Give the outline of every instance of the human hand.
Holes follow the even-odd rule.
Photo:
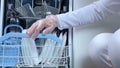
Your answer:
[[[42,30],[44,31],[41,33],[46,34],[52,32],[58,26],[57,20],[59,20],[57,19],[57,16],[50,16],[44,19],[36,21],[34,24],[32,24],[32,26],[27,31],[28,36],[31,37],[34,39],[38,36],[39,32]],[[45,29],[44,28],[45,28]],[[44,30],[43,29],[44,29]]]

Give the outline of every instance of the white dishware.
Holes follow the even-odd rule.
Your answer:
[[[50,53],[45,57],[48,57],[46,61],[46,64],[51,64],[51,62],[50,62],[53,58],[54,53],[56,44],[56,41],[52,40],[51,41],[51,46],[48,47],[50,47],[50,51],[47,51]],[[53,35],[57,36],[55,31],[53,34]]]
[[[39,64],[38,57],[38,53],[37,48],[35,42],[32,38],[22,38],[22,44],[21,42],[22,46],[22,51],[24,63],[30,66],[37,65]],[[26,29],[25,31],[24,29],[22,33],[26,33]]]
[[[42,47],[42,51],[39,57],[39,63],[41,63],[42,64],[46,57],[45,57],[48,50],[48,46],[49,46],[51,41],[52,40],[48,39],[45,41],[45,45]]]
[[[66,32],[63,36],[62,46],[59,48],[61,48],[59,52],[59,57],[62,57],[66,55],[64,54],[63,56],[63,53],[66,53],[65,49],[66,50],[67,49],[66,46],[67,37],[67,33]],[[61,63],[61,59],[63,58],[59,58],[59,59]]]
[[[38,65],[39,61],[38,60],[38,53],[37,48],[35,42],[32,38],[28,38],[27,40],[28,40],[29,45],[28,45],[30,48],[31,60],[33,60],[34,65]]]
[[[30,57],[31,57],[30,54],[29,50],[30,52],[30,48],[26,42],[28,42],[26,38],[23,38],[22,41],[22,50],[23,58],[25,65],[32,66],[34,65],[33,62]]]
[[[57,43],[55,46],[53,58],[55,59],[53,59],[49,62],[57,64],[59,62],[57,61],[59,57],[58,58],[60,48],[61,46],[62,45]],[[62,35],[63,37],[62,32],[59,37],[59,39],[63,40],[62,39]]]

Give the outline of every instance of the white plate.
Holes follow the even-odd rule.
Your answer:
[[[67,34],[66,32],[63,36],[63,39],[61,49],[59,53],[59,57],[62,57],[65,47],[67,39]]]
[[[34,40],[30,38],[23,38],[22,41],[22,50],[25,64],[28,64],[29,66],[38,65],[39,61],[38,63],[38,54],[36,45]],[[26,30],[25,30],[21,33],[26,33]]]
[[[31,59],[32,59],[34,64],[37,65],[38,65],[39,61],[38,60],[38,53],[36,45],[34,40],[30,38],[28,39],[27,39],[29,43],[28,47],[29,46],[30,47],[30,51]]]
[[[22,46],[22,50],[23,58],[25,64],[28,65],[32,66],[33,64],[33,62],[30,57],[31,55],[30,56],[30,51],[29,42],[27,38],[22,38],[22,44],[21,42]],[[22,33],[26,33],[26,30],[23,30]]]
[[[23,39],[22,40],[22,53],[23,51],[22,55],[23,53],[23,57],[24,63],[27,65],[31,65],[29,66],[33,65],[32,61],[30,59],[30,51],[29,53],[30,49],[30,48],[26,42],[27,42],[26,38],[25,38]]]
[[[62,45],[58,45],[60,44],[56,45],[57,47],[56,46],[55,56],[53,57],[59,57],[51,62],[53,62],[59,64],[61,62],[59,62],[61,59],[64,51],[67,38],[67,34],[66,32],[63,36],[61,33],[59,38],[62,39]]]
[[[58,57],[61,44],[56,44],[55,46],[53,58],[55,58],[50,61],[52,63],[58,63],[57,59],[60,57]],[[59,39],[63,40],[62,39],[62,32],[59,37]]]
[[[43,45],[42,51],[39,57],[39,63],[44,63],[41,61],[44,61],[46,57],[45,57],[48,50],[48,46],[50,46],[50,39],[47,39],[44,46]]]
[[[55,48],[56,44],[56,42],[52,40],[51,41],[51,45],[48,52],[50,53],[45,57],[48,57],[46,61],[46,64],[51,64],[51,62],[50,62],[53,58]],[[57,36],[56,33],[53,33],[53,35]]]

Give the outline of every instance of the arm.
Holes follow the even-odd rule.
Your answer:
[[[96,2],[80,9],[72,12],[67,12],[69,13],[62,14],[55,16],[50,16],[47,18],[40,20],[36,21],[27,31],[27,34],[31,37],[32,35],[33,39],[35,39],[40,31],[44,28],[45,28],[42,33],[45,34],[49,33],[53,31],[55,27],[59,27],[60,29],[69,28],[75,26],[79,26],[77,25],[92,23],[103,20],[104,19],[107,17],[108,17],[114,14],[119,12],[120,10],[120,0],[100,0]]]
[[[120,0],[100,0],[98,1],[93,3],[87,6],[72,12],[70,12],[63,14],[57,15],[59,26],[60,29],[69,28],[75,26],[77,26],[83,24],[94,23],[98,21],[101,21],[107,17],[109,17],[114,14],[119,12],[120,10]]]

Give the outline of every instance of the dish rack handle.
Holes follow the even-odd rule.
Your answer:
[[[4,34],[6,34],[8,29],[8,28],[12,27],[16,27],[20,28],[21,31],[23,31],[23,28],[19,25],[13,24],[9,24],[11,25],[7,25],[4,30]]]
[[[11,32],[9,33],[8,33],[4,35],[1,37],[0,38],[0,43],[1,43],[5,40],[11,37],[22,38],[29,38],[27,34],[25,33],[16,33],[12,32],[14,33]],[[44,38],[51,39],[55,41],[60,44],[62,44],[62,40],[60,39],[56,36],[52,34],[48,34],[44,35],[42,34],[40,34],[36,37],[39,38]]]

